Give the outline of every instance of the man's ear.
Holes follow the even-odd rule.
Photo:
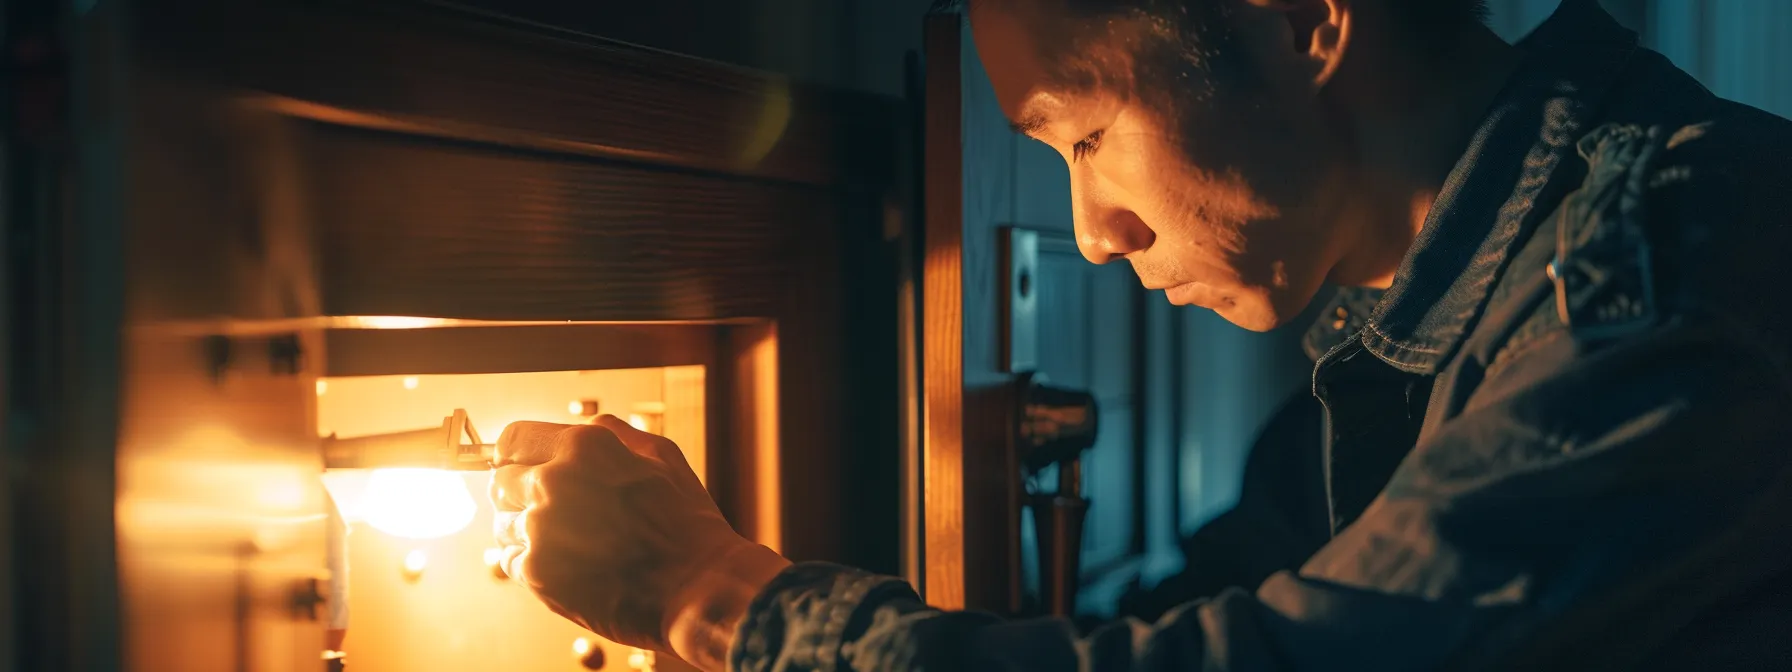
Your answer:
[[[1348,46],[1351,35],[1351,0],[1247,0],[1248,3],[1280,12],[1288,23],[1295,48],[1302,51],[1314,67],[1313,83],[1315,87],[1322,86],[1334,76]]]
[[[1343,60],[1352,36],[1352,23],[1351,0],[1307,0],[1307,4],[1315,5],[1314,14],[1325,14],[1312,31],[1308,44],[1308,53],[1314,60],[1324,64],[1314,81],[1316,86],[1323,85],[1334,76]]]

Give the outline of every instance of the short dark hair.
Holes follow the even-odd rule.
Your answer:
[[[1408,20],[1418,25],[1441,25],[1436,22],[1447,22],[1469,20],[1485,23],[1489,13],[1488,0],[1396,0],[1396,5]],[[1153,0],[1062,0],[1069,6],[1080,9],[1116,11],[1131,9],[1163,9],[1165,4],[1178,4],[1189,0],[1173,0],[1169,3]],[[935,13],[946,13],[962,11],[975,0],[936,0],[931,11]]]
[[[1485,23],[1489,15],[1489,0],[1391,0],[1400,18],[1410,32],[1422,38],[1439,37],[1446,40],[1458,28],[1469,23]],[[1171,20],[1190,15],[1187,4],[1192,2],[1210,5],[1221,4],[1229,0],[1056,0],[1075,13],[1092,16],[1126,13],[1138,13]],[[963,11],[971,5],[992,0],[935,0],[931,13],[947,13]],[[993,0],[1011,3],[1016,0]]]
[[[1134,18],[1145,30],[1134,43],[1149,54],[1135,52],[1139,57],[1130,73],[1103,72],[1107,67],[1081,58],[1073,44],[1053,45],[1067,83],[1090,83],[1114,75],[1129,77],[1146,88],[1137,92],[1150,97],[1154,88],[1180,99],[1202,97],[1223,86],[1237,94],[1254,86],[1245,75],[1249,69],[1237,59],[1229,58],[1232,35],[1228,18],[1239,0],[935,0],[934,13],[960,12],[974,6],[1049,2],[1072,15],[1089,19],[1091,28],[1101,19]],[[1389,0],[1396,10],[1401,32],[1412,37],[1422,51],[1441,51],[1453,43],[1460,30],[1486,21],[1488,0]]]

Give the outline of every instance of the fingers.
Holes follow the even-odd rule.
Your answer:
[[[499,440],[493,476],[489,488],[489,497],[498,511],[519,511],[533,504],[539,504],[543,494],[541,483],[542,468],[559,473],[572,465],[604,480],[637,471],[628,468],[636,456],[610,429],[525,421],[509,424]]]
[[[624,446],[637,455],[667,464],[684,466],[688,470],[681,451],[667,439],[637,429],[623,420],[612,415],[602,415],[593,419],[590,423],[611,432]]]
[[[531,585],[524,573],[524,568],[530,551],[526,546],[518,545],[507,545],[504,549],[504,558],[501,566],[507,575],[512,580],[526,587]]]
[[[496,509],[500,511],[521,511],[531,503],[536,494],[537,474],[535,467],[514,464],[498,467],[493,470],[490,488],[490,497]]]
[[[602,414],[591,419],[590,424],[606,428],[623,440],[625,444],[635,442],[630,439],[638,440],[643,437],[650,437],[654,436],[636,428],[620,418],[609,414]]]
[[[576,507],[655,471],[607,429],[520,421],[509,426],[500,440],[500,447],[510,449],[501,460],[509,462],[493,469],[488,495],[494,507],[493,533],[502,545],[527,548],[530,542],[526,527],[530,518],[528,513],[545,505],[550,498],[569,502]]]
[[[494,513],[493,524],[493,535],[501,547],[505,547],[520,544],[511,530],[516,524],[516,520],[520,515],[521,511],[509,512],[499,511]]]
[[[512,423],[506,427],[497,441],[495,465],[501,466],[509,464],[536,465],[545,463],[554,457],[561,432],[570,426],[555,423],[521,421]]]
[[[526,548],[530,545],[532,536],[529,529],[530,521],[530,510],[525,510],[504,516],[506,523],[502,529],[498,531],[498,541],[505,546],[520,546]]]

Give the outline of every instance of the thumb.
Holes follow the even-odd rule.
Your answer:
[[[506,426],[497,441],[495,466],[514,464],[532,466],[546,463],[555,456],[557,439],[561,431],[570,426],[555,423],[528,421],[517,421]]]

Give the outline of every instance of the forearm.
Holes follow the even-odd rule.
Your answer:
[[[789,561],[763,546],[753,545],[738,548],[710,563],[687,583],[668,611],[665,627],[667,641],[675,654],[688,663],[707,672],[725,672],[735,635],[753,600],[779,573],[790,566]]]

